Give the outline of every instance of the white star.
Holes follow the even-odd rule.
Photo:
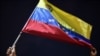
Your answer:
[[[65,30],[63,27],[62,30]]]
[[[67,30],[65,33],[68,34]]]
[[[56,20],[52,19],[49,19],[49,22],[54,22]]]
[[[60,27],[59,23],[58,26],[59,27]]]

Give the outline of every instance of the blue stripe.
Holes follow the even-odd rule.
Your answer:
[[[44,23],[53,25],[57,27],[58,27],[58,23],[50,13],[50,11],[45,9],[39,8],[37,7],[34,12],[34,13],[31,18],[34,20],[40,21]]]
[[[80,39],[85,41],[89,43],[90,43],[90,41],[79,34],[75,32],[73,32],[73,31],[66,28],[59,24],[54,18],[50,12],[50,11],[45,9],[36,7],[31,18],[32,19],[34,20],[43,22],[43,23],[55,26],[61,29],[68,35],[72,37],[73,38],[80,40]],[[68,33],[66,33],[66,32],[67,32]]]

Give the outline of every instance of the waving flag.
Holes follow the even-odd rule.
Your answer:
[[[57,21],[56,20],[52,14],[51,13],[49,9],[48,9],[44,0],[40,0],[40,2],[38,4],[30,17],[28,22],[26,26],[25,24],[24,30],[23,28],[22,32],[29,33],[29,34],[42,36],[50,39],[60,40],[61,41],[70,43],[75,44],[77,44],[83,46],[92,47],[92,46],[89,41],[88,39],[84,38],[85,37],[81,35],[73,31],[72,31],[61,24],[59,23],[61,22]]]

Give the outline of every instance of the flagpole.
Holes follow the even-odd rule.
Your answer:
[[[15,46],[22,34],[21,30],[17,37],[12,46],[13,49]]]
[[[23,29],[25,29],[26,26],[27,26],[27,25],[30,20],[30,19],[32,16],[33,15],[35,8],[31,14],[24,26],[18,35],[11,47],[14,48],[15,46],[21,36],[23,32],[22,31]],[[36,8],[37,5],[35,7]],[[37,3],[38,4],[38,3]]]

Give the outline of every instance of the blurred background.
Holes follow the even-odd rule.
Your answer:
[[[1,26],[0,31],[0,56],[6,56],[6,51],[8,47],[12,45],[20,31],[26,22],[28,18],[34,9],[39,0],[1,0],[0,3],[0,22]],[[76,45],[72,45],[68,43],[63,43],[58,41],[46,39],[38,36],[35,36],[23,33],[21,37],[16,45],[16,48],[17,56],[89,56],[90,49],[89,49],[85,47],[81,47]],[[73,14],[79,17],[83,20],[87,22],[92,25],[93,25],[93,28],[91,36],[91,43],[92,43],[95,48],[96,46],[97,51],[100,52],[99,49],[100,48],[99,43],[100,42],[99,39],[100,39],[99,36],[99,23],[100,25],[99,21],[100,15],[99,17],[100,7],[100,2],[97,0],[47,0],[63,10]],[[100,54],[96,55],[99,56],[99,55]]]

